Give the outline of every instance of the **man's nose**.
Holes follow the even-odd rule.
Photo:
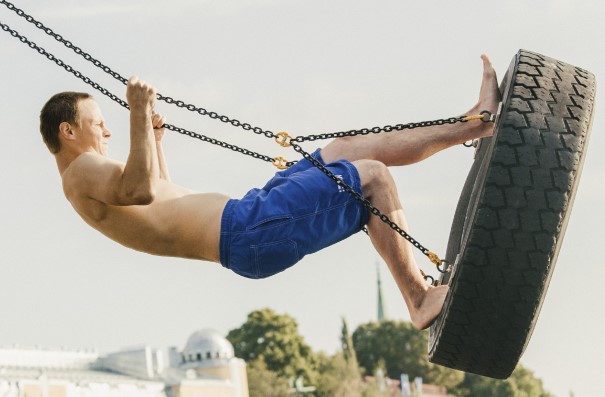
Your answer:
[[[107,129],[104,129],[103,135],[108,138],[109,137],[112,135],[111,131]]]

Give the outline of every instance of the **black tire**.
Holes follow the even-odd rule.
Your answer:
[[[502,105],[495,127],[494,137],[480,140],[474,162],[462,192],[454,218],[446,255],[452,270],[442,276],[441,283],[451,285],[443,310],[430,329],[429,360],[437,364],[498,379],[509,377],[526,347],[538,317],[557,258],[579,180],[590,132],[595,92],[595,76],[587,71],[535,53],[521,50],[513,59],[501,85]]]

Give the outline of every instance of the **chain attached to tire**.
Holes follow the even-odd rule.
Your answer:
[[[494,122],[496,116],[488,111],[482,111],[479,115],[463,116],[404,124],[388,125],[381,127],[366,128],[338,132],[292,137],[286,132],[275,133],[205,109],[158,93],[157,99],[176,106],[212,118],[275,140],[282,147],[291,147],[320,170],[340,187],[362,203],[369,211],[424,254],[436,267],[439,272],[444,273],[450,270],[447,264],[436,254],[426,248],[361,195],[334,174],[302,148],[299,143],[310,141],[374,134],[464,122],[472,120],[480,120],[484,122]],[[49,28],[6,0],[0,0],[0,4],[5,5],[9,10],[13,11],[62,44],[123,84],[127,84],[128,80]],[[42,55],[123,107],[129,109],[127,103],[92,80],[0,21],[0,27],[5,31]],[[165,124],[164,128],[271,163],[280,169],[288,168],[296,162],[289,162],[282,157],[272,157],[260,154],[213,138],[169,124]],[[420,270],[423,277],[433,285],[437,285],[438,281]]]

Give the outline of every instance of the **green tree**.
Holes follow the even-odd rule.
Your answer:
[[[276,372],[268,370],[263,360],[256,360],[248,363],[247,368],[249,392],[249,397],[288,397],[288,391],[289,387],[288,380],[284,378],[280,378]]]
[[[386,321],[372,322],[360,325],[354,332],[352,338],[354,347],[359,363],[365,370],[365,374],[369,375],[374,373],[379,362],[383,360],[387,375],[391,378],[398,379],[401,373],[407,373],[412,379],[418,376],[422,377],[426,383],[431,383],[451,388],[459,384],[464,379],[464,373],[429,363],[427,354],[428,332],[418,330],[409,322]]]
[[[323,355],[319,355],[319,370],[320,376],[318,382],[317,397],[361,397],[365,395],[365,385],[362,381],[362,371],[357,361],[351,338],[346,320],[343,317],[341,332],[341,351],[330,357]]]
[[[347,321],[342,317],[341,340],[341,345],[344,356],[347,361],[352,360],[357,364],[357,359],[353,345],[352,339],[348,329]]]
[[[515,393],[514,396],[519,397],[531,397],[535,396],[540,397],[552,397],[552,395],[545,390],[541,379],[535,377],[534,372],[520,365],[518,365],[511,377],[514,384]]]
[[[279,377],[290,379],[302,376],[306,384],[315,384],[318,375],[316,371],[316,355],[298,332],[297,322],[289,315],[279,315],[269,308],[251,312],[248,316],[246,321],[241,327],[231,330],[226,337],[233,344],[236,356],[241,358],[250,363],[257,361],[263,361],[268,370],[277,373]]]
[[[364,385],[362,381],[361,370],[356,361],[346,359],[345,353],[341,351],[330,357],[322,355],[319,366],[319,371],[320,375],[318,381],[316,395],[318,397],[362,397],[363,393]]]
[[[534,376],[533,372],[519,364],[511,376],[505,380],[498,380],[469,373],[465,374],[464,380],[455,388],[449,391],[451,394],[458,397],[552,397],[552,395],[544,390],[542,381]]]

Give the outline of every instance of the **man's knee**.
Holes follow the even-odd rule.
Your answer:
[[[382,162],[375,160],[368,160],[366,159],[353,162],[360,175],[362,190],[365,196],[369,197],[376,193],[374,192],[385,191],[393,187],[394,183],[388,167]]]

